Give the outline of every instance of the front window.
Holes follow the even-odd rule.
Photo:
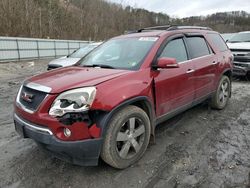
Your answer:
[[[159,37],[133,37],[135,38],[113,39],[109,40],[98,48],[94,50],[80,61],[80,66],[95,67],[111,68],[120,69],[135,70],[139,68],[143,60],[155,42]]]
[[[228,42],[234,43],[235,41],[235,43],[238,42],[250,42],[250,33],[237,33],[239,34],[235,34]]]
[[[175,58],[178,63],[180,62],[187,61],[188,58],[187,55],[186,49],[182,38],[178,38],[171,41],[167,44],[162,53],[160,56],[161,57],[166,57]]]

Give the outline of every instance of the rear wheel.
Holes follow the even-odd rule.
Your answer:
[[[125,168],[131,165],[141,158],[145,151],[148,145],[150,137],[150,121],[146,113],[142,109],[135,106],[128,106],[116,113],[112,118],[110,122],[106,133],[102,150],[101,155],[102,159],[107,163],[112,166],[116,168],[121,169]]]
[[[211,107],[219,110],[224,109],[227,104],[231,94],[231,82],[227,75],[226,77],[225,75],[223,76],[222,76],[215,94],[213,96],[211,100]]]

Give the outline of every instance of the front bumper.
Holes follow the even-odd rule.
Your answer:
[[[56,138],[51,131],[47,128],[36,125],[25,120],[20,117],[16,114],[14,114],[14,122],[16,131],[24,138],[30,138],[40,144],[48,151],[53,155],[58,158],[65,161],[75,164],[83,166],[93,166],[98,165],[98,162],[103,140],[102,138],[95,139],[91,139],[79,141],[62,141]]]
[[[233,75],[238,76],[245,76],[249,73],[247,72],[250,72],[250,63],[242,62],[234,62],[233,71]]]

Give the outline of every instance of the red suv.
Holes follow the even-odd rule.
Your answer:
[[[97,165],[100,156],[106,163],[116,168],[125,168],[136,162],[144,153],[148,145],[151,135],[153,138],[156,125],[180,113],[205,100],[209,99],[212,107],[216,109],[224,109],[231,95],[232,55],[220,34],[206,27],[182,26],[160,26],[146,28],[113,38],[104,43],[78,62],[76,66],[51,71],[30,78],[24,82],[18,93],[15,104],[14,120],[16,130],[25,138],[30,138],[59,158],[80,165]]]

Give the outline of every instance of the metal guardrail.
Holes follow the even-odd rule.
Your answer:
[[[0,62],[15,61],[25,60],[32,59],[39,59],[46,58],[63,56],[67,55],[71,53],[78,48],[86,46],[91,41],[62,40],[45,39],[31,38],[26,38],[4,37],[0,37]]]

